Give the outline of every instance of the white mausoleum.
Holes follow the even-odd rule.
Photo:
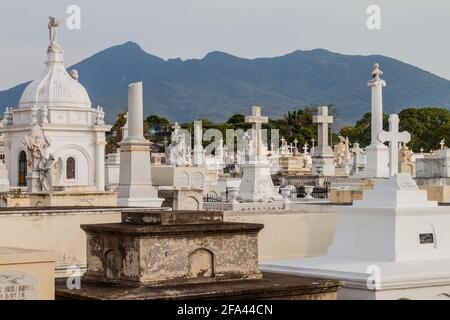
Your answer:
[[[28,186],[29,191],[42,191],[35,188],[30,188],[31,180],[31,153],[23,141],[26,136],[32,136],[32,129],[39,133],[34,136],[38,140],[33,140],[37,145],[43,144],[45,148],[45,159],[51,155],[58,161],[60,173],[51,186],[92,186],[98,191],[104,191],[105,134],[111,127],[104,124],[104,113],[101,107],[93,108],[86,89],[78,82],[78,73],[74,70],[68,73],[65,68],[63,56],[63,50],[56,41],[56,25],[49,24],[50,36],[50,44],[47,51],[47,58],[45,70],[42,76],[28,85],[21,96],[18,107],[6,109],[4,117],[4,128],[1,130],[4,138],[5,152],[5,163],[8,169],[11,186]]]

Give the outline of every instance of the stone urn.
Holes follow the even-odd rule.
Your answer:
[[[305,186],[304,185],[305,195],[304,199],[307,200],[313,199],[313,198],[312,194],[314,190],[314,186]]]
[[[226,190],[228,190],[228,198],[229,202],[234,203],[238,203],[237,199],[239,192],[239,188],[234,187],[230,187]]]
[[[285,200],[289,200],[289,199],[291,196],[291,188],[287,186],[285,187],[280,188],[280,191],[282,196]]]

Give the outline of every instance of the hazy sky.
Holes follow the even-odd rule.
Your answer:
[[[82,11],[82,30],[68,30],[63,22],[59,34],[59,41],[65,50],[66,64],[71,65],[105,48],[131,40],[140,44],[147,52],[165,58],[201,58],[211,51],[217,50],[248,58],[278,56],[300,49],[304,50],[320,48],[347,54],[381,54],[402,60],[446,78],[450,80],[450,42],[447,37],[450,27],[450,1],[444,0],[240,0],[46,0],[33,1],[26,0],[4,0],[1,5],[0,28],[0,90],[37,77],[42,72],[48,38],[47,21],[49,13],[63,20],[66,16],[66,10],[69,5],[79,5]],[[373,3],[381,7],[382,30],[371,31],[366,28],[366,8]]]

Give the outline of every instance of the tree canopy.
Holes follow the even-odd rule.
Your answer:
[[[444,108],[431,107],[427,108],[410,108],[402,110],[399,114],[401,131],[408,131],[411,135],[410,148],[417,153],[422,147],[426,151],[439,148],[439,143],[443,138],[450,144],[450,111]],[[269,123],[262,126],[267,129],[270,136],[270,129],[278,129],[280,136],[286,139],[290,144],[296,139],[301,147],[305,142],[309,144],[312,138],[317,139],[317,127],[312,120],[316,109],[311,106],[288,112],[280,119],[269,119]],[[351,143],[358,142],[362,148],[370,145],[371,135],[371,113],[366,113],[352,126],[342,127],[339,132],[332,134],[332,141],[337,141],[337,134],[348,137]],[[149,115],[144,122],[144,130],[146,134],[150,133],[152,142],[161,145],[170,140],[171,124],[168,119],[155,115]],[[239,129],[246,130],[251,128],[251,124],[245,123],[245,116],[241,114],[235,114],[224,123],[214,123],[206,118],[199,119],[203,124],[204,131],[211,128],[220,130],[225,138],[227,129]],[[125,113],[121,113],[112,129],[107,135],[107,152],[112,152],[122,138],[122,128],[126,121]],[[383,129],[388,131],[388,115],[383,113]],[[185,123],[180,126],[193,132],[193,124]],[[330,108],[330,115],[335,111]]]
[[[400,131],[408,131],[411,135],[411,140],[408,144],[413,151],[418,152],[422,147],[426,151],[433,149],[437,149],[442,138],[450,143],[450,111],[444,108],[431,107],[427,108],[408,108],[403,110],[399,113],[400,125]],[[353,126],[349,126],[341,128],[340,135],[347,136],[352,143],[358,142],[363,148],[370,144],[371,134],[371,113],[367,113]],[[388,130],[388,120],[389,116],[383,113],[383,126],[384,130]]]

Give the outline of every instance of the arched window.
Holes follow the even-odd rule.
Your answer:
[[[21,186],[27,186],[26,175],[27,177],[27,158],[26,153],[25,151],[21,151],[19,155],[19,168],[18,173],[19,171],[18,181],[18,185]]]
[[[68,157],[66,161],[66,179],[75,179],[75,159],[72,157]]]

